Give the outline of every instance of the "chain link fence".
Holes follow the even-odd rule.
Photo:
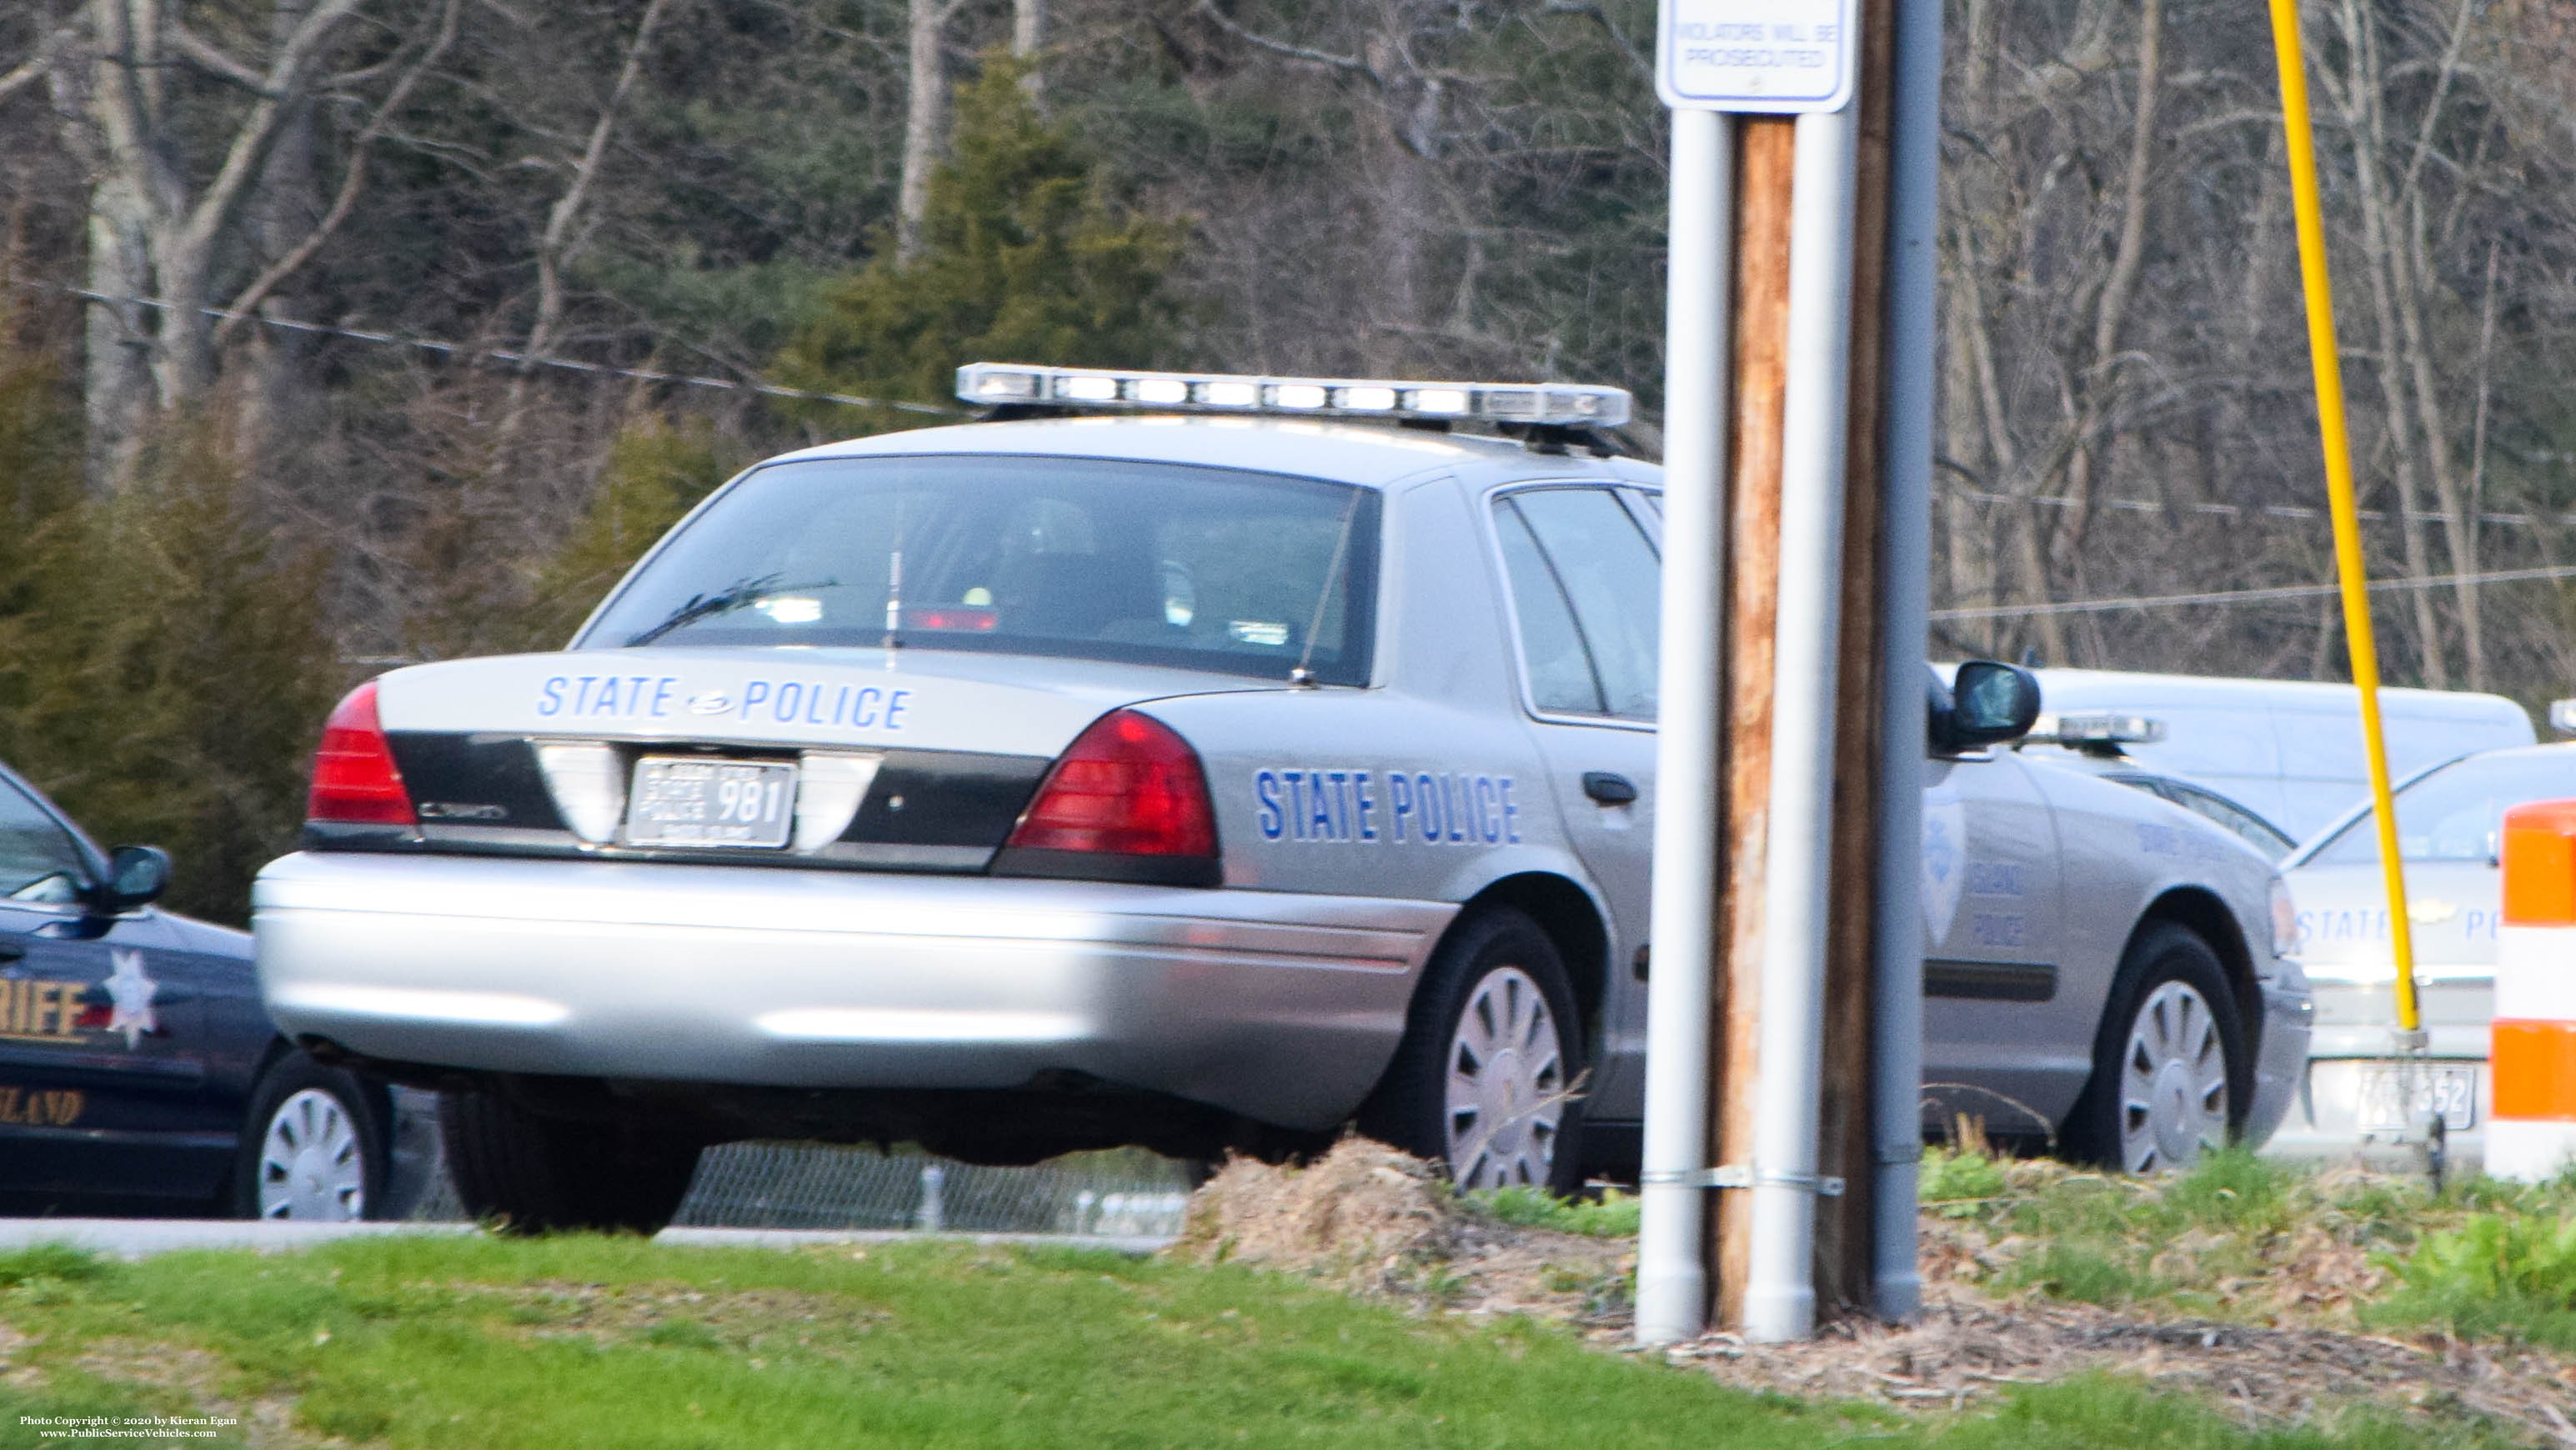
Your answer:
[[[1029,1167],[981,1167],[925,1155],[818,1144],[753,1142],[708,1149],[673,1224],[688,1227],[1006,1232],[1163,1238],[1179,1234],[1189,1187],[1181,1164],[1137,1150],[1077,1154]],[[442,1170],[410,1217],[427,1221],[459,1221],[467,1216]]]

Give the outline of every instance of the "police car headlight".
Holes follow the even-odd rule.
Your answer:
[[[2269,909],[2272,949],[2274,956],[2287,956],[2297,946],[2298,922],[2295,901],[2284,879],[2276,875],[2269,883]]]

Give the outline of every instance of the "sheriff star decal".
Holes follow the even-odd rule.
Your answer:
[[[128,1049],[134,1048],[141,1036],[159,1030],[152,1002],[160,986],[145,973],[141,951],[119,949],[110,953],[115,971],[103,982],[112,999],[112,1012],[105,1029],[112,1033],[122,1032]]]

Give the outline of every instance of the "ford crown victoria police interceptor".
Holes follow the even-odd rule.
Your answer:
[[[2427,1036],[2425,1059],[2410,1062],[2396,1055],[2393,955],[2374,810],[2365,802],[2307,842],[2283,866],[2297,905],[2297,955],[2314,984],[2319,1018],[2303,1093],[2271,1152],[2293,1157],[2381,1156],[2399,1144],[2421,1144],[2434,1118],[2442,1122],[2446,1161],[2469,1173],[2483,1166],[2484,1125],[2494,1104],[2487,1068],[2501,902],[2498,854],[2502,816],[2513,804],[2576,797],[2576,744],[2561,743],[2482,751],[2428,769],[2398,785],[2393,797],[2410,914],[2420,1019]]]
[[[360,688],[332,716],[318,760],[305,850],[269,865],[255,889],[255,932],[267,1004],[285,1030],[323,1056],[450,1092],[440,1119],[466,1205],[524,1228],[664,1222],[705,1144],[758,1136],[913,1142],[973,1161],[1024,1162],[1083,1147],[1137,1142],[1179,1157],[1317,1146],[1347,1122],[1446,1163],[1463,1184],[1574,1183],[1586,1165],[1633,1162],[1641,1098],[1656,687],[1658,470],[1593,446],[1628,404],[1616,389],[1184,376],[974,365],[960,391],[1001,420],[834,443],[765,462],[719,490],[637,565],[565,652],[407,667]],[[1938,681],[1926,804],[1927,1076],[1952,1105],[2140,1170],[2279,1122],[2306,1045],[2304,983],[2278,955],[2277,878],[2253,851],[2161,799],[1980,748]],[[1980,663],[1962,673],[1965,692],[2036,706],[2027,675]]]

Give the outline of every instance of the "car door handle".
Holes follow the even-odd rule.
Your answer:
[[[21,960],[26,956],[26,950],[23,946],[12,943],[0,943],[0,962],[9,962]]]
[[[1613,772],[1592,771],[1583,773],[1581,780],[1583,791],[1590,798],[1601,805],[1623,805],[1635,802],[1638,797],[1637,787],[1626,777]]]

